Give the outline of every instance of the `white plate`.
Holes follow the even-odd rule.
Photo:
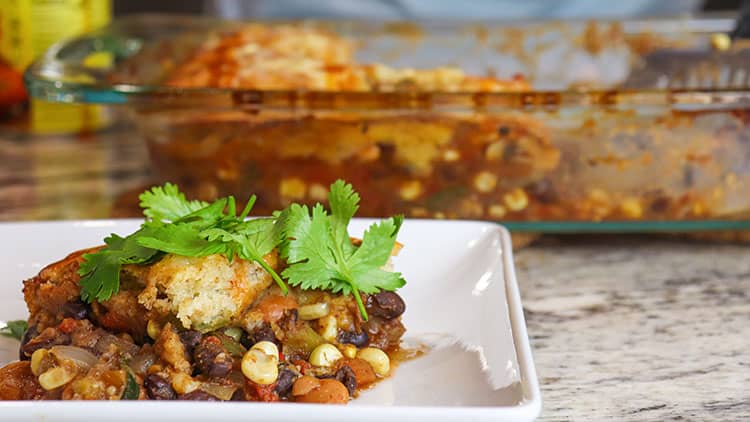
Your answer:
[[[509,235],[504,228],[491,223],[407,220],[398,238],[405,246],[394,262],[396,270],[403,272],[408,284],[399,291],[408,305],[403,322],[407,328],[406,342],[431,346],[424,356],[400,365],[392,378],[379,383],[346,406],[311,405],[288,403],[121,402],[0,402],[0,420],[126,421],[155,419],[178,422],[206,420],[239,421],[377,421],[397,419],[441,421],[454,420],[526,421],[534,419],[540,413],[541,399],[530,349],[513,265]],[[72,222],[0,223],[0,261],[4,270],[0,287],[0,321],[25,318],[27,314],[21,292],[22,280],[34,275],[44,266],[77,249],[99,244],[104,236],[112,232],[127,234],[137,229],[140,220],[98,220]],[[0,365],[17,358],[18,343],[12,340],[0,338]],[[353,220],[351,233],[359,235],[368,224],[369,220]]]

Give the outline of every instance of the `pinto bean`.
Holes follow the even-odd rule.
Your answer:
[[[372,383],[377,379],[376,375],[371,365],[367,362],[362,359],[356,358],[346,360],[345,365],[351,369],[356,379],[358,387],[362,387]]]
[[[337,404],[344,404],[348,402],[350,396],[346,386],[336,379],[319,379],[317,388],[309,389],[305,394],[295,395],[295,400],[299,402],[308,403]],[[305,376],[299,379],[307,378]]]

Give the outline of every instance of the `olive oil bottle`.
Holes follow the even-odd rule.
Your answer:
[[[88,32],[106,25],[110,22],[112,15],[112,0],[0,0],[0,55],[10,62],[15,69],[22,71],[36,58],[42,54],[56,42]],[[78,104],[61,104],[32,99],[30,126],[35,133],[69,133],[95,130],[105,125],[108,119],[105,108],[101,106]]]

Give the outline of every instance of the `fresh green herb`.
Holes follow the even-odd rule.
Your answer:
[[[114,234],[104,239],[106,246],[95,253],[83,254],[84,259],[79,268],[78,272],[82,277],[79,282],[81,287],[81,297],[84,301],[91,302],[96,299],[102,301],[106,300],[119,290],[120,267],[125,264],[146,264],[159,255],[159,251],[139,245],[137,239],[148,229],[142,228],[134,233],[124,238]]]
[[[14,320],[12,321],[7,321],[5,326],[0,329],[0,335],[7,337],[15,338],[20,341],[28,328],[28,323],[24,320]]]
[[[124,367],[126,374],[126,382],[125,387],[121,396],[121,400],[138,400],[140,393],[140,388],[137,382],[135,377],[129,367]]]
[[[124,238],[114,234],[105,239],[106,246],[94,253],[84,255],[84,260],[79,269],[82,299],[86,301],[106,301],[119,290],[119,278],[122,264],[149,264],[167,253],[185,256],[204,256],[223,253],[231,262],[235,257],[256,262],[269,273],[286,295],[288,289],[283,280],[262,258],[278,246],[288,265],[282,273],[291,285],[307,289],[321,289],[354,296],[364,320],[368,318],[360,293],[373,294],[383,290],[392,291],[406,284],[400,273],[389,272],[380,269],[387,263],[403,220],[402,216],[394,217],[369,226],[358,246],[352,242],[347,229],[349,222],[357,211],[360,198],[350,185],[338,179],[331,187],[329,195],[330,215],[320,203],[311,208],[295,204],[282,211],[275,212],[273,217],[245,220],[255,202],[255,196],[251,197],[238,216],[235,198],[231,196],[209,203],[187,200],[175,185],[169,184],[146,191],[140,197],[146,220],[136,232]]]
[[[282,240],[284,212],[272,218],[245,220],[255,201],[255,196],[250,198],[240,215],[236,215],[236,205],[234,197],[222,198],[210,204],[196,201],[188,201],[175,185],[167,183],[164,187],[156,187],[140,196],[146,220],[138,231],[124,238],[114,234],[105,239],[106,246],[95,253],[86,254],[79,270],[82,299],[89,302],[107,300],[119,290],[121,265],[130,264],[146,264],[158,259],[164,252],[187,256],[205,256],[213,254],[224,254],[231,261],[236,255],[243,259],[255,261],[269,273],[286,294],[287,288],[277,273],[266,264],[262,257],[276,247]]]
[[[305,206],[291,204],[286,222],[286,234],[289,240],[282,245],[282,256],[288,260],[289,266],[281,274],[288,279],[289,284],[306,289],[325,289],[334,293],[353,294],[363,317],[368,318],[360,293],[374,294],[382,290],[392,291],[404,285],[405,281],[400,273],[390,272],[381,269],[388,261],[398,232],[404,217],[398,216],[371,225],[364,234],[361,245],[357,247],[351,242],[347,229],[350,220],[358,208],[359,195],[354,192],[352,186],[338,179],[331,187],[329,195],[330,216],[319,203],[310,210]]]

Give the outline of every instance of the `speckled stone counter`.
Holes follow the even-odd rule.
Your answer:
[[[586,421],[750,420],[750,247],[737,245],[715,245],[642,237],[608,237],[547,239],[516,253],[518,276],[544,402],[541,421],[567,420]]]
[[[602,421],[607,420],[657,421],[674,420],[750,420],[750,246],[717,245],[650,237],[585,237],[575,236],[543,240],[516,253],[518,274],[544,400],[542,420]],[[130,127],[118,127],[87,137],[34,137],[0,126],[0,220],[100,218],[131,215],[134,194],[149,181],[149,162],[144,144]]]

